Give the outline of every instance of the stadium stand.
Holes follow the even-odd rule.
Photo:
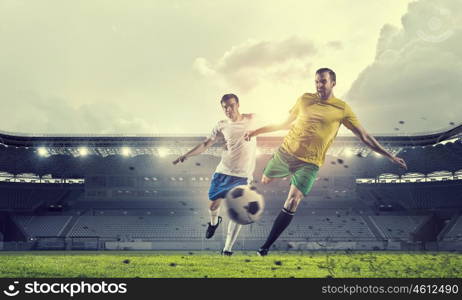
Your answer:
[[[462,242],[462,216],[458,216],[457,220],[450,229],[444,236],[442,239],[443,240],[447,242],[454,242],[454,241],[458,242]]]
[[[324,241],[328,240],[333,241],[374,240],[378,239],[368,227],[362,216],[346,216],[330,215],[328,216],[312,216],[296,218],[287,230],[281,235],[281,239],[289,240],[312,241]],[[247,239],[254,239],[261,240],[267,237],[271,228],[273,218],[265,218],[260,222],[252,225],[242,232]]]
[[[460,207],[462,202],[462,181],[459,180],[451,181],[439,182],[400,183],[368,184],[358,184],[357,187],[358,194],[362,196],[364,201],[385,204],[391,203],[392,204],[397,203],[408,209],[419,209],[456,208]]]
[[[179,217],[173,216],[169,217],[135,216],[81,216],[68,234],[68,237],[80,237],[121,238],[125,237],[158,240],[178,240],[203,239],[205,221],[201,225],[199,217]],[[369,240],[377,239],[361,216],[343,216],[333,215],[329,216],[315,216],[296,219],[287,232],[283,234],[282,239],[301,240]],[[242,228],[242,238],[254,240],[260,240],[266,237],[270,229],[270,222],[272,218],[268,217],[257,223]]]
[[[67,190],[57,189],[33,189],[29,188],[30,184],[25,184],[24,188],[18,188],[16,183],[14,188],[10,187],[1,189],[2,196],[0,199],[0,210],[19,211],[31,211],[36,209],[40,206],[45,203],[58,201],[66,195]]]
[[[207,221],[207,193],[212,173],[218,162],[223,146],[217,144],[204,155],[192,158],[173,168],[170,161],[199,141],[203,137],[79,137],[15,136],[0,133],[1,142],[6,146],[0,148],[0,208],[5,249],[25,250],[30,249],[219,249],[222,245],[226,230],[226,223],[221,226],[213,240],[206,241],[204,237]],[[403,249],[404,245],[426,241],[435,242],[434,236],[441,235],[436,243],[444,243],[444,250],[461,249],[462,222],[459,216],[452,217],[462,209],[462,126],[447,131],[415,136],[378,136],[387,149],[402,156],[411,168],[407,172],[399,170],[387,160],[370,154],[354,137],[340,137],[331,149],[310,194],[302,201],[293,222],[281,237],[277,246],[283,249],[289,245],[296,249]],[[263,218],[260,222],[243,227],[238,242],[238,249],[254,249],[269,233],[273,220],[280,210],[289,190],[290,179],[275,180],[269,185],[256,185],[265,198],[266,206]],[[264,166],[280,142],[280,137],[265,137],[257,141],[262,152],[257,159],[256,179],[260,178]],[[77,148],[84,144],[88,146],[88,156],[82,158]],[[130,144],[130,155],[124,155],[122,149]]]
[[[29,209],[31,210],[38,207],[43,203],[43,199],[40,197],[41,195],[32,190],[14,190],[6,189],[2,191],[2,197],[0,200],[0,209],[5,210],[25,210]]]
[[[398,240],[411,241],[411,234],[423,221],[429,217],[426,216],[389,216],[371,216],[372,222],[378,227],[380,231],[386,239],[394,240]]]
[[[13,220],[17,222],[17,223],[29,237],[59,237],[62,231],[65,226],[70,220],[71,216],[24,216],[18,215],[13,217]]]
[[[202,239],[204,234],[204,229],[197,225],[199,219],[188,217],[169,217],[129,216],[81,216],[70,231],[67,236],[72,238],[77,237],[87,237],[114,238],[128,240],[142,238],[156,240],[181,240]]]

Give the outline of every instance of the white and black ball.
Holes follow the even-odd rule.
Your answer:
[[[228,192],[226,196],[226,202],[228,214],[229,218],[235,222],[242,225],[250,224],[255,222],[259,220],[264,210],[264,199],[262,195],[258,193],[256,187],[252,186],[245,185],[241,185],[235,187]]]

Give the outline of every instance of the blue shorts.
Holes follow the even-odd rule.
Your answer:
[[[208,194],[210,200],[214,201],[220,198],[225,198],[228,191],[237,186],[242,185],[247,185],[247,178],[227,175],[220,173],[214,173],[213,176]]]

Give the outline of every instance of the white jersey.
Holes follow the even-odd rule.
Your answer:
[[[221,160],[216,169],[215,172],[233,176],[248,178],[250,182],[253,178],[253,173],[255,168],[256,154],[256,138],[253,138],[249,141],[245,141],[244,136],[245,132],[255,129],[256,123],[254,114],[242,114],[242,121],[232,122],[230,119],[219,121],[212,131],[210,138],[215,139],[217,136],[222,135],[225,141],[226,149],[223,151]]]

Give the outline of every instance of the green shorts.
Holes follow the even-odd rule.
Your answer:
[[[319,168],[317,165],[305,162],[291,155],[282,149],[280,147],[267,164],[263,173],[266,176],[272,178],[282,178],[291,175],[291,184],[295,185],[305,196],[309,193],[316,179]]]

